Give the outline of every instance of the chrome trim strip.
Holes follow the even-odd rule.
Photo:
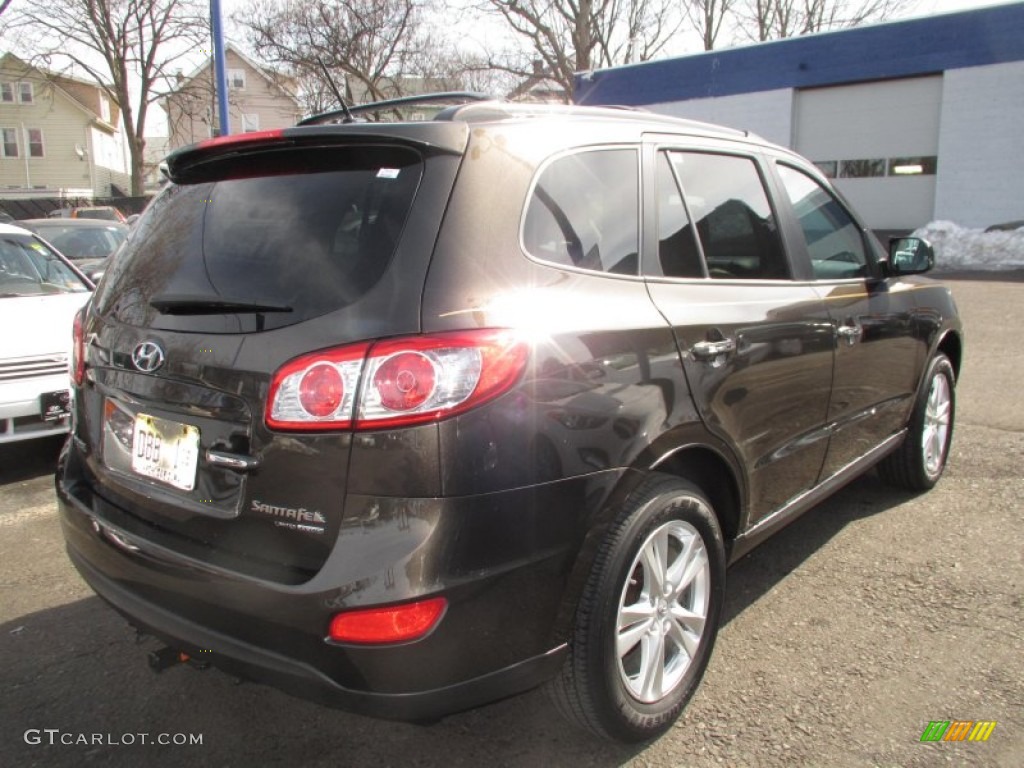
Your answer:
[[[839,488],[855,478],[901,444],[907,433],[906,428],[894,434],[862,456],[850,462],[821,483],[803,492],[738,536],[734,539],[730,559],[731,563],[751,550],[770,535],[794,520],[801,514],[822,501]]]

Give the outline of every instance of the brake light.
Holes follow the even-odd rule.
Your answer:
[[[370,345],[363,343],[304,356],[289,362],[275,373],[268,394],[266,421],[268,427],[287,430],[331,430],[351,426],[355,396],[364,359]]]
[[[323,363],[315,365],[304,373],[299,384],[299,402],[302,408],[308,413],[319,418],[327,417],[335,413],[344,400],[345,387],[342,375],[337,367]]]
[[[359,431],[426,423],[469,410],[507,391],[518,380],[527,360],[527,344],[508,331],[488,329],[399,338],[332,349],[302,357],[286,364],[274,375],[269,392],[266,422],[270,428],[289,430],[321,430],[353,427]]]
[[[73,343],[70,370],[71,377],[73,382],[76,386],[80,386],[84,383],[85,361],[84,320],[84,307],[75,314],[73,325]]]
[[[239,144],[255,143],[280,139],[283,137],[283,129],[274,129],[270,130],[258,131],[216,137],[202,140],[195,145],[197,149],[208,149],[218,147],[222,147]]]
[[[434,629],[442,617],[448,601],[442,596],[402,605],[349,611],[335,615],[329,625],[328,639],[339,642],[366,644],[386,644],[411,641],[421,638]]]
[[[418,352],[401,352],[386,359],[376,370],[373,380],[373,386],[377,391],[382,406],[392,411],[409,411],[422,406],[436,390],[437,377],[434,363],[426,356]]]

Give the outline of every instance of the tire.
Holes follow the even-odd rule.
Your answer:
[[[955,419],[955,373],[949,359],[940,352],[930,362],[909,422],[907,436],[900,447],[880,462],[879,472],[883,480],[892,485],[912,491],[930,490],[940,478],[947,463]]]
[[[578,604],[567,659],[560,673],[547,688],[558,709],[571,720],[601,736],[621,742],[638,742],[657,737],[671,727],[697,688],[709,660],[717,633],[725,586],[725,550],[721,530],[710,502],[695,485],[668,475],[653,474],[628,498],[602,543]],[[668,574],[671,584],[658,589]]]

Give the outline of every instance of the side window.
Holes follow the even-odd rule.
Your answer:
[[[680,277],[701,278],[705,276],[703,264],[696,241],[696,235],[685,206],[667,154],[659,152],[656,171],[657,219],[659,247],[658,253],[662,274],[668,277]]]
[[[861,277],[868,275],[868,264],[863,236],[858,225],[836,199],[815,180],[802,172],[785,165],[777,165],[778,171],[804,235],[816,279],[841,279]]]
[[[560,265],[603,272],[638,275],[639,208],[638,195],[638,152],[632,149],[589,150],[559,158],[542,170],[528,204],[523,232],[524,245],[528,253],[538,259]]]
[[[790,273],[768,197],[754,161],[749,158],[735,156],[685,152],[673,152],[670,157],[679,178],[704,251],[709,277],[723,279],[789,279]]]

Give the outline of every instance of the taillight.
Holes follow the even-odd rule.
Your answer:
[[[365,644],[385,644],[411,641],[426,636],[439,622],[448,603],[444,597],[436,597],[412,603],[395,606],[353,610],[335,615],[330,623],[328,633],[329,639],[338,642]]]
[[[268,398],[267,423],[271,428],[288,430],[335,429],[350,427],[366,430],[426,423],[469,410],[507,391],[518,380],[527,360],[527,344],[506,330],[476,330],[383,340],[373,344],[359,344],[307,355],[286,364],[274,375]]]
[[[376,343],[371,349],[365,366],[364,383],[357,410],[357,429],[372,429],[423,423],[466,411],[497,396],[512,386],[518,378],[526,362],[526,345],[509,331],[484,330],[394,339]]]
[[[84,320],[85,309],[83,308],[76,313],[73,324],[73,338],[72,355],[70,368],[70,372],[72,380],[76,386],[80,386],[84,383],[85,361]]]
[[[369,345],[364,343],[303,356],[287,363],[275,373],[269,390],[266,423],[271,428],[289,430],[330,430],[351,426],[356,393],[363,364]]]
[[[326,363],[319,363],[308,369],[299,381],[299,405],[308,413],[315,417],[322,418],[334,415],[344,401],[345,388],[343,375],[337,366]]]
[[[396,412],[408,411],[420,407],[433,395],[437,387],[437,373],[434,362],[423,353],[403,351],[388,358],[377,367],[373,377],[372,386],[376,391],[381,405],[388,410]]]

